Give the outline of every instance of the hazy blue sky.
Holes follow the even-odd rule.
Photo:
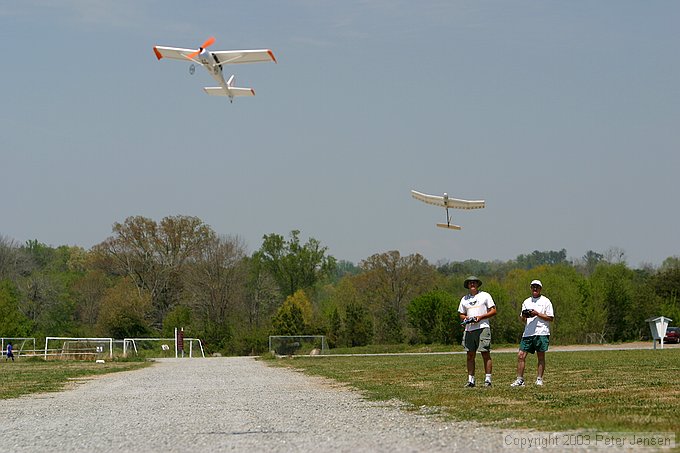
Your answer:
[[[616,247],[625,250],[629,265],[659,264],[668,256],[679,255],[680,87],[680,7],[679,1],[455,1],[311,1],[254,1],[25,0],[0,3],[0,50],[3,56],[0,103],[1,235],[22,242],[32,238],[51,245],[91,246],[111,236],[111,225],[137,214],[159,221],[167,215],[196,215],[219,233],[242,236],[251,252],[259,248],[263,235],[300,229],[303,240],[314,236],[337,258],[356,262],[380,252],[420,253],[430,260],[506,260],[534,250],[566,250],[571,259]],[[200,88],[215,84],[202,68],[190,76],[187,63],[154,58],[153,45],[196,47],[211,35],[217,38],[212,50],[271,48],[280,63],[231,66],[239,86],[254,87],[258,96],[234,100],[207,96]],[[439,230],[434,223],[445,221],[445,211],[411,199],[410,189],[488,201],[485,210],[451,212],[463,231]]]

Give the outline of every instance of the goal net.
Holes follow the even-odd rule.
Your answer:
[[[303,335],[301,336],[269,336],[269,351],[277,355],[318,355],[327,353],[327,346],[326,337],[322,335]]]
[[[107,358],[113,359],[113,339],[104,337],[95,338],[73,337],[46,337],[44,355],[44,359],[55,358],[65,360],[95,360]]]
[[[123,341],[123,357],[132,357],[155,358],[187,356],[190,358],[197,357],[205,357],[201,340],[197,338],[183,338],[182,345],[176,344],[174,338],[125,338]]]

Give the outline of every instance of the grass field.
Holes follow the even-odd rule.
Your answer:
[[[41,359],[20,359],[13,362],[0,361],[0,375],[2,379],[0,386],[0,399],[14,398],[23,395],[34,393],[59,391],[63,389],[76,379],[91,376],[123,371],[135,370],[150,364],[146,362],[107,362],[103,364],[98,364],[91,361],[45,361]]]
[[[523,388],[509,388],[516,375],[516,353],[494,353],[494,384],[492,388],[477,387],[473,389],[463,388],[467,376],[464,355],[408,355],[299,357],[273,361],[277,365],[291,367],[312,374],[328,377],[361,390],[367,398],[374,400],[397,399],[410,404],[413,410],[437,413],[454,420],[473,420],[501,428],[525,428],[549,431],[584,430],[615,432],[679,432],[680,428],[678,413],[680,408],[680,349],[644,350],[548,352],[544,387],[533,386],[537,358],[530,355],[527,359],[527,386]],[[11,398],[31,393],[59,391],[78,378],[115,372],[133,370],[148,366],[149,362],[108,362],[104,364],[78,361],[44,361],[39,358],[0,363],[2,379],[0,399]],[[477,359],[477,379],[482,381],[481,360]]]
[[[536,357],[528,355],[525,376],[528,385],[522,388],[512,388],[508,385],[516,378],[516,353],[493,353],[493,388],[478,387],[471,389],[463,388],[467,375],[464,355],[450,355],[305,357],[277,360],[276,364],[302,370],[306,373],[328,377],[361,390],[369,400],[399,399],[412,405],[413,410],[427,409],[454,420],[474,420],[501,428],[525,428],[541,430],[587,430],[613,432],[678,432],[680,428],[680,349],[653,350],[548,352],[544,387],[535,387]],[[477,381],[483,382],[481,359],[477,356]]]

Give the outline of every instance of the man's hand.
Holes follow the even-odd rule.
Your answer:
[[[477,317],[466,317],[461,324],[461,325],[465,325],[478,322],[478,321]]]

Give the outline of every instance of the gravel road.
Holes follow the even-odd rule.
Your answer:
[[[357,393],[321,378],[310,377],[291,370],[269,366],[252,358],[233,358],[185,359],[162,359],[152,366],[138,371],[116,373],[79,381],[69,390],[0,401],[0,451],[19,452],[208,452],[229,451],[252,452],[386,452],[529,451],[511,443],[515,438],[530,437],[531,433],[513,433],[513,436],[468,422],[444,422],[435,416],[403,411],[397,403],[379,403],[366,401]]]

